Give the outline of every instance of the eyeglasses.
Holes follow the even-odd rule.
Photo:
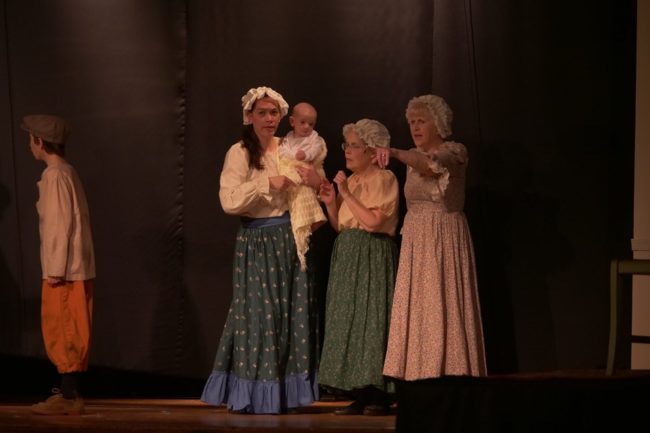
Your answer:
[[[340,144],[343,151],[347,150],[349,148],[356,151],[356,150],[360,150],[366,148],[364,147],[368,147],[364,144],[356,143],[348,143],[344,142]]]

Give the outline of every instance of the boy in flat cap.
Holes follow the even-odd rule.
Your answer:
[[[40,251],[42,278],[41,326],[47,355],[61,375],[61,389],[45,401],[32,406],[32,412],[43,415],[74,415],[83,413],[84,404],[79,392],[80,375],[87,370],[92,320],[93,280],[95,276],[95,262],[88,207],[83,187],[75,170],[64,158],[65,143],[69,130],[66,121],[60,117],[51,115],[29,115],[24,117],[21,127],[29,133],[30,146],[34,159],[45,162],[46,166],[38,183],[39,198],[36,204],[39,217]]]

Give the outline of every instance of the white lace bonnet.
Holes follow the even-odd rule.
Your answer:
[[[281,94],[269,87],[261,86],[262,87],[252,88],[241,98],[242,103],[243,123],[245,125],[252,123],[247,118],[247,113],[251,111],[256,100],[260,99],[266,96],[274,100],[278,103],[282,118],[288,113],[288,104],[284,99]]]
[[[343,128],[343,134],[345,135],[351,130],[357,134],[364,142],[367,146],[374,148],[388,148],[390,144],[390,135],[388,129],[378,121],[370,119],[362,119],[354,123],[346,124]]]
[[[453,119],[453,113],[450,107],[442,97],[435,95],[429,94],[412,98],[409,102],[406,111],[407,115],[410,110],[416,110],[421,108],[421,106],[425,106],[433,116],[435,124],[439,134],[443,139],[452,134],[451,124]]]

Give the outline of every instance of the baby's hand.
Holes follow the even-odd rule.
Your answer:
[[[306,157],[306,156],[305,152],[301,149],[300,149],[296,152],[295,156],[296,160],[303,161]]]

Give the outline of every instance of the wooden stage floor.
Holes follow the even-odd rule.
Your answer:
[[[30,403],[0,403],[0,432],[5,433],[27,432],[34,433],[114,433],[121,432],[156,433],[209,432],[213,433],[230,432],[246,433],[271,431],[297,433],[342,432],[368,433],[394,432],[395,416],[338,416],[333,414],[334,410],[350,403],[348,402],[320,402],[303,409],[299,414],[277,415],[245,415],[228,413],[225,407],[211,407],[197,400],[180,399],[85,399],[86,407],[85,414],[78,416],[43,416],[35,415],[30,412]]]
[[[33,398],[35,387],[42,390],[42,383],[53,383],[37,375],[37,369],[30,374],[10,374],[8,386],[0,388],[0,433],[200,433],[204,432],[219,433],[285,432],[294,433],[387,433],[479,432],[483,433],[524,432],[553,432],[588,433],[610,428],[606,431],[640,431],[632,426],[646,421],[650,389],[650,371],[619,371],[610,378],[601,370],[561,371],[496,375],[480,378],[449,377],[440,379],[398,383],[397,406],[393,415],[380,417],[333,415],[334,410],[348,405],[349,401],[318,402],[296,414],[280,415],[245,415],[228,413],[225,407],[214,408],[194,398],[199,395],[203,381],[184,384],[153,377],[119,375],[91,376],[85,414],[81,416],[40,416],[31,414],[30,405],[44,397]],[[160,394],[163,390],[174,394]]]

